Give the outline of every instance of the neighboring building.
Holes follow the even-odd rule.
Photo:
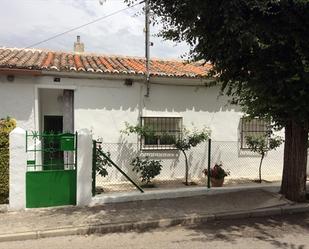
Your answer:
[[[151,141],[139,141],[136,136],[125,136],[120,132],[125,126],[125,122],[132,124],[152,124],[158,132],[171,131],[175,134],[184,126],[190,129],[193,125],[197,128],[209,127],[212,132],[212,147],[213,155],[212,162],[223,162],[224,166],[231,170],[231,177],[256,177],[259,158],[245,149],[244,136],[249,133],[264,133],[265,122],[257,120],[247,123],[242,121],[243,114],[239,107],[228,105],[228,98],[220,95],[220,86],[210,86],[213,80],[208,74],[211,68],[210,64],[187,63],[175,60],[151,60],[150,86],[145,83],[145,62],[143,58],[89,54],[83,52],[83,46],[77,44],[78,52],[73,53],[49,51],[34,49],[0,48],[0,117],[10,116],[16,118],[18,126],[28,130],[46,131],[51,130],[72,131],[87,128],[93,132],[94,138],[101,138],[107,150],[112,152],[118,164],[124,168],[128,166],[129,159],[133,152],[152,148],[151,154],[164,159],[164,166],[161,177],[165,179],[176,179],[184,176],[183,156],[170,148],[170,144],[159,139]],[[207,163],[207,145],[203,144],[192,151],[189,156],[191,166],[190,173],[191,178],[200,178]],[[263,170],[266,179],[280,179],[282,167],[282,147],[278,151],[268,153]],[[122,180],[117,172],[112,172],[107,179]]]

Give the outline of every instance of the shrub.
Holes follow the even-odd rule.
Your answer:
[[[131,164],[133,167],[133,171],[139,174],[142,182],[148,185],[150,184],[152,179],[153,179],[158,175],[159,175],[162,168],[161,161],[157,160],[150,160],[149,157],[145,157],[145,159],[141,159],[140,157],[137,157],[132,160]]]
[[[8,117],[5,119],[0,119],[0,203],[6,203],[8,202],[9,190],[9,134],[16,126],[16,122],[15,120]]]
[[[99,147],[95,149],[97,150],[96,157],[96,171],[100,176],[105,177],[108,175],[108,171],[107,168],[112,166],[112,164],[99,152],[101,151],[103,152],[102,148],[100,145]],[[106,156],[110,158],[111,157],[111,153],[109,152],[105,152]]]

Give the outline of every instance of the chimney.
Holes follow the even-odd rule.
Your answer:
[[[84,52],[84,43],[80,42],[80,36],[77,36],[77,40],[78,41],[74,42],[74,52],[78,54],[80,54]]]

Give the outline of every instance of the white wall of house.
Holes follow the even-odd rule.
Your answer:
[[[259,158],[254,155],[242,152],[238,148],[238,127],[240,118],[242,114],[238,107],[227,105],[227,98],[219,95],[219,87],[187,86],[160,84],[151,84],[149,97],[145,97],[146,90],[144,84],[136,82],[131,86],[125,86],[123,80],[92,79],[62,78],[60,83],[54,82],[53,77],[46,76],[42,77],[16,77],[14,82],[7,82],[6,77],[0,76],[0,118],[9,115],[17,119],[18,125],[27,130],[39,129],[37,119],[41,111],[48,114],[59,113],[59,103],[51,103],[41,89],[62,89],[53,92],[57,95],[64,89],[74,89],[74,123],[76,130],[87,128],[92,132],[94,138],[102,138],[104,149],[111,152],[114,161],[132,176],[129,163],[133,156],[139,153],[138,140],[137,135],[126,136],[119,132],[125,127],[124,123],[137,124],[140,116],[151,116],[182,117],[184,125],[189,129],[194,126],[198,128],[208,127],[212,130],[213,147],[212,165],[216,162],[222,162],[226,168],[231,170],[231,177],[246,177],[254,175],[258,176],[258,166]],[[154,158],[163,158],[164,167],[158,179],[180,178],[184,176],[184,160],[183,155],[176,151],[147,153]],[[190,178],[202,178],[202,168],[207,167],[207,142],[195,148],[189,153],[190,169]],[[279,150],[268,154],[263,167],[265,178],[280,178],[282,167],[282,147]],[[121,181],[125,179],[115,170],[111,168],[109,176],[103,181]],[[52,105],[52,109],[48,108]]]
[[[15,118],[17,120],[18,126],[26,130],[33,130],[35,126],[34,122],[35,118],[34,103],[35,98],[35,94],[33,84],[31,78],[18,77],[15,78],[14,82],[8,82],[6,76],[0,75],[0,118],[4,118],[8,116]]]
[[[42,130],[44,130],[44,116],[48,115],[49,116],[63,116],[63,90],[61,89],[49,89],[43,88],[38,90],[39,110],[39,115],[40,121],[39,121],[41,129]]]

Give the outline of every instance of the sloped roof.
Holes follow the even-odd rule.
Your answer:
[[[39,70],[66,72],[85,72],[103,74],[114,74],[144,75],[146,71],[145,66],[145,59],[137,57],[116,56],[112,56],[96,54],[77,54],[68,52],[50,51],[35,49],[3,48],[0,47],[0,69],[16,69]],[[178,60],[168,60],[152,59],[150,63],[150,75],[152,76],[185,77],[186,78],[202,78],[207,76],[212,66],[207,63],[203,65],[196,63],[188,63]]]

